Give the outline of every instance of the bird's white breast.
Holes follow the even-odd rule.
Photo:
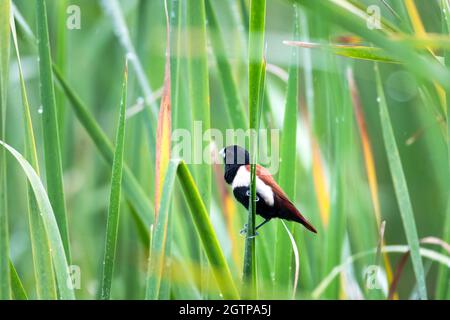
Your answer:
[[[265,184],[260,178],[256,177],[256,190],[259,195],[263,198],[267,205],[273,206],[274,202],[274,195],[271,187]],[[232,185],[233,190],[238,187],[250,187],[250,173],[245,166],[241,166],[238,170],[233,180]]]

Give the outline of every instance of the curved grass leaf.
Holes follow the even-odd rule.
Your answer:
[[[295,299],[297,288],[299,278],[300,268],[300,264],[299,251],[296,243],[294,238],[292,234],[286,225],[284,221],[281,221],[284,228],[288,236],[291,243],[292,248],[294,255],[294,266],[295,264],[294,277],[293,286],[292,299]]]
[[[71,278],[69,272],[67,260],[62,240],[53,210],[43,184],[33,168],[19,152],[1,140],[0,143],[4,148],[10,152],[22,168],[32,187],[42,218],[50,245],[50,250],[57,280],[60,298],[65,300],[68,299],[75,299],[74,291],[71,285]]]
[[[58,124],[58,113],[56,108],[55,93],[53,83],[53,77],[47,18],[46,0],[36,0],[37,29],[39,56],[40,84],[41,101],[43,110],[42,115],[42,122],[44,141],[44,147],[47,187],[49,198],[55,211],[58,224],[66,253],[70,262],[70,249],[64,192],[61,153]]]
[[[51,258],[49,243],[32,188],[28,184],[28,209],[29,225],[35,278],[37,298],[46,300],[53,299],[57,299],[56,283],[54,277],[54,270]],[[11,31],[16,54],[20,81],[24,119],[25,151],[26,157],[38,175],[40,175],[36,146],[33,127],[25,82],[23,74],[15,26],[14,17],[11,17]]]
[[[344,271],[348,266],[352,264],[357,260],[364,258],[364,257],[376,254],[378,248],[374,248],[374,249],[358,253],[354,255],[347,258],[342,264],[335,266],[332,270],[320,283],[312,293],[312,298],[317,299],[323,294],[326,289],[340,273]],[[419,252],[420,256],[422,256],[450,268],[450,258],[447,256],[432,250],[420,248]],[[382,248],[382,253],[405,253],[409,251],[410,247],[406,245],[390,245]]]
[[[125,136],[125,113],[127,101],[127,95],[128,67],[126,63],[122,88],[122,94],[120,106],[116,143],[112,168],[112,172],[110,198],[106,230],[105,247],[103,263],[103,269],[101,289],[101,298],[108,301],[110,297],[112,280],[114,268],[119,224],[120,207],[123,164],[123,160]]]
[[[411,257],[414,271],[418,286],[419,295],[421,299],[427,299],[427,295],[424,271],[419,249],[419,241],[411,202],[400,156],[394,134],[385,98],[380,75],[377,64],[375,67],[376,81],[380,112],[380,119],[388,162],[400,211],[403,224],[406,236],[411,252]]]

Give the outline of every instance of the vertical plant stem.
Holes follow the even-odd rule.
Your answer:
[[[55,93],[53,84],[52,63],[51,59],[47,17],[46,0],[36,0],[37,29],[39,56],[40,86],[42,109],[42,117],[46,171],[48,195],[55,213],[68,261],[70,262],[70,249],[64,192],[61,153],[58,124],[58,114],[55,99]]]
[[[9,264],[9,242],[8,219],[7,193],[6,168],[6,156],[4,148],[1,148],[0,153],[0,277],[3,279],[0,282],[0,300],[11,299],[10,273]],[[11,4],[10,0],[0,0],[0,140],[4,141],[6,134],[6,114],[7,92],[9,74],[10,30],[9,25],[11,10]]]
[[[265,0],[251,0],[250,7],[249,34],[249,99],[248,103],[249,111],[249,127],[251,131],[250,138],[251,172],[251,195],[247,227],[247,235],[245,245],[243,276],[243,298],[256,298],[257,294],[256,272],[255,235],[256,194],[256,165],[258,149],[258,139],[257,132],[259,129],[261,110],[262,99],[263,101],[265,71],[264,52],[264,40],[266,5]]]

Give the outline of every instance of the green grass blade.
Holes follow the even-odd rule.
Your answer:
[[[419,297],[422,299],[427,299],[427,295],[424,271],[422,261],[419,250],[419,241],[411,202],[408,190],[406,179],[401,161],[399,152],[395,138],[385,98],[380,75],[377,64],[375,65],[376,81],[380,111],[380,119],[387,156],[396,195],[406,236],[409,247],[410,245],[412,263],[418,287]]]
[[[219,244],[217,237],[210,220],[209,215],[200,193],[187,166],[184,162],[180,162],[177,173],[181,185],[195,225],[198,234],[200,238],[205,252],[211,267],[212,272],[218,284],[224,299],[238,299],[239,297],[236,287],[223,253]]]
[[[172,196],[174,183],[177,171],[180,161],[178,160],[170,160],[168,168],[164,180],[163,188],[158,217],[154,230],[154,234],[152,238],[152,243],[147,278],[146,299],[156,300],[159,296],[163,273],[163,268],[165,261],[166,246],[167,242],[170,207]]]
[[[75,299],[73,288],[67,284],[70,282],[70,277],[67,260],[62,240],[56,220],[50,201],[43,185],[38,175],[32,167],[20,153],[10,146],[2,141],[0,141],[0,144],[10,152],[22,168],[28,179],[33,189],[36,200],[38,204],[41,215],[50,245],[50,251],[52,255],[52,259],[58,284],[59,292],[60,299]]]
[[[100,153],[108,164],[112,166],[114,150],[112,145],[105,133],[101,129],[91,113],[72,89],[67,82],[62,76],[55,65],[54,68],[54,72],[56,77],[67,97],[78,119],[83,126],[84,127]],[[153,206],[131,171],[126,164],[124,164],[123,171],[123,187],[127,197],[136,209],[139,220],[138,222],[144,226],[145,230],[153,218],[154,214]]]
[[[212,0],[205,0],[209,28],[211,30],[209,38],[210,38],[216,61],[220,79],[224,93],[226,104],[226,109],[232,121],[232,123],[235,129],[247,129],[247,116],[245,112],[243,102],[239,94],[238,88],[233,76],[232,69],[230,62],[227,60],[224,40],[222,35],[223,31],[220,27],[214,10]]]
[[[260,123],[261,109],[264,92],[265,64],[264,59],[264,41],[266,6],[266,0],[252,0],[250,4],[249,37],[249,47],[248,51],[249,67],[249,96],[248,100],[249,116],[249,128],[252,130],[259,130]],[[251,173],[251,197],[247,227],[247,236],[245,244],[243,282],[244,297],[248,298],[257,296],[255,249],[255,237],[256,191],[256,165],[258,149],[258,140],[257,135],[251,133],[250,140],[250,153],[252,158]]]
[[[203,133],[210,128],[209,80],[207,54],[206,22],[205,5],[203,0],[187,1],[187,10],[189,46],[189,67],[188,65],[190,99],[193,122],[201,121]],[[211,194],[211,168],[209,164],[204,163],[197,166],[194,171],[194,176],[203,200],[207,208],[209,207]],[[194,156],[198,152],[202,153],[209,144],[209,141],[205,142],[200,139],[194,139],[192,148]]]
[[[0,281],[0,300],[9,299],[11,295],[9,261],[9,243],[7,205],[6,157],[4,149],[0,150],[0,275],[4,281]],[[7,92],[9,73],[10,32],[9,25],[11,10],[11,4],[10,0],[0,0],[0,139],[4,141],[6,133],[6,112]]]
[[[54,209],[66,253],[70,262],[70,252],[68,228],[64,194],[62,164],[58,124],[58,114],[56,106],[55,93],[53,83],[52,63],[51,59],[47,17],[46,0],[38,0],[36,4],[37,28],[39,56],[40,83],[41,101],[43,110],[42,115],[45,161],[48,195]]]
[[[112,168],[112,172],[110,198],[108,213],[105,246],[103,265],[103,271],[101,289],[101,298],[108,301],[110,297],[112,280],[115,261],[120,209],[121,190],[123,166],[123,161],[125,134],[125,115],[127,99],[127,84],[128,72],[126,64],[124,75],[122,90],[122,96],[120,106],[120,112],[116,140],[116,144]]]
[[[337,55],[341,56],[355,59],[381,62],[390,63],[400,63],[396,60],[384,53],[382,49],[373,47],[369,47],[360,45],[327,45],[315,43],[298,41],[284,41],[283,43],[289,46],[293,46],[302,48],[321,49],[329,51]]]
[[[16,300],[28,300],[28,297],[24,288],[21,280],[11,260],[9,264],[10,268],[10,272],[12,297]]]
[[[40,217],[39,208],[30,185],[28,185],[29,226],[32,249],[34,272],[36,287],[37,298],[42,299],[57,299],[56,282],[55,282],[53,265],[51,259],[50,248],[44,226]],[[38,175],[40,171],[39,168],[36,146],[30,109],[28,101],[27,91],[23,74],[15,26],[14,18],[11,18],[11,26],[12,36],[16,54],[18,67],[21,90],[24,120],[25,150],[26,157]]]
[[[296,183],[296,153],[292,151],[296,149],[297,141],[297,126],[298,94],[299,81],[298,76],[298,48],[291,48],[291,57],[287,87],[282,135],[281,140],[281,162],[279,172],[279,182],[288,197],[293,201],[295,197]],[[290,238],[285,229],[281,221],[277,223],[277,231],[275,259],[275,269],[274,280],[277,288],[284,288],[286,293],[290,292],[291,282],[290,284],[291,274],[291,259],[293,255],[285,249],[290,247]],[[299,34],[299,18],[297,13],[297,9],[295,6],[294,25],[294,39],[298,38]],[[287,221],[286,225],[289,230],[292,230],[293,224]]]

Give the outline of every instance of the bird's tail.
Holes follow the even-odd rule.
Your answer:
[[[314,233],[317,233],[317,231],[311,223],[305,218],[304,218],[298,210],[296,210],[296,216],[294,220],[295,221],[300,223],[306,228],[310,231]]]
[[[280,217],[289,220],[297,222],[303,225],[305,228],[314,233],[317,233],[317,231],[314,227],[300,212],[293,204],[289,202],[285,209],[281,211]]]

